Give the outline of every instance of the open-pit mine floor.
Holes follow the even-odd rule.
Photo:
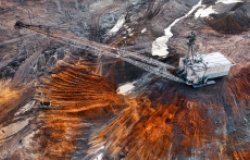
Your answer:
[[[121,160],[246,160],[250,160],[250,16],[250,3],[246,0],[137,0],[31,0],[0,0],[0,160],[60,160],[64,159],[81,160]],[[187,48],[185,38],[193,30],[197,35],[197,47],[201,53],[207,53],[219,51],[235,63],[228,76],[216,80],[216,84],[200,88],[194,88],[148,72],[121,59],[106,55],[113,49],[118,49],[124,52],[136,53],[173,66],[177,66],[180,57],[185,56]],[[17,21],[43,28],[49,28],[49,32],[57,31],[64,35],[69,35],[108,46],[107,50],[93,50],[91,48],[75,46],[25,29],[18,29],[14,27]],[[105,56],[99,52],[107,52]]]

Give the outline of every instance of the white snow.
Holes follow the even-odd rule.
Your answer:
[[[117,93],[122,95],[126,95],[126,96],[130,94],[135,91],[142,86],[143,86],[148,83],[152,80],[151,73],[147,73],[143,75],[137,79],[131,82],[128,82],[122,85],[117,89]]]
[[[204,5],[200,8],[199,8],[195,14],[195,18],[202,18],[209,17],[210,14],[214,13],[217,14],[215,13],[219,13],[217,12],[214,10],[213,10],[212,6],[207,7]]]
[[[215,3],[220,3],[227,4],[236,3],[243,2],[245,1],[239,0],[219,0]]]
[[[141,31],[142,34],[146,32],[147,30],[147,28],[143,28]]]
[[[95,150],[95,155],[97,152],[97,155],[92,159],[95,160],[102,160],[103,156],[103,151],[105,147],[103,146],[99,147],[99,148]]]
[[[103,156],[103,153],[99,153],[95,158],[94,160],[102,160]]]
[[[121,95],[126,95],[130,94],[134,87],[135,87],[133,83],[127,83],[121,86],[117,89],[117,93]]]
[[[164,30],[165,35],[156,39],[152,44],[152,55],[155,56],[159,56],[163,58],[167,57],[168,53],[168,48],[167,43],[169,39],[173,36],[173,33],[171,31],[172,27],[178,22],[183,19],[187,17],[191,14],[198,8],[201,6],[202,2],[202,0],[200,0],[197,4],[193,6],[191,10],[186,14],[184,16],[177,19]]]
[[[195,18],[203,18],[211,16],[209,15],[212,14],[218,14],[218,12],[217,12],[213,9],[213,5],[212,5],[208,7],[206,5],[202,5],[201,8],[199,8],[195,14]],[[241,0],[217,0],[216,4],[219,3],[228,4],[237,3],[244,2]]]
[[[128,33],[131,34],[132,33],[132,29],[127,27],[128,28],[126,28]]]
[[[202,5],[201,8],[199,8],[195,14],[195,18],[203,18],[211,16],[209,15],[212,14],[218,14],[218,12],[217,12],[213,9],[213,5],[212,5],[208,7],[206,5]],[[243,2],[242,0],[217,0],[216,3],[217,5],[218,3],[229,4]]]
[[[120,17],[117,22],[109,32],[110,35],[111,33],[111,35],[116,33],[121,29],[125,22],[125,16],[124,15]]]
[[[169,48],[166,45],[166,43],[169,41],[167,40],[171,37],[163,36],[158,38],[154,41],[153,40],[152,47],[152,55],[155,56],[159,56],[163,58],[167,57],[168,53],[167,49]]]

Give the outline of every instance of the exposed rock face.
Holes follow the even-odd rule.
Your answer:
[[[49,26],[51,32],[59,30],[63,33],[72,34],[80,38],[93,40],[107,45],[111,48],[119,48],[134,51],[141,54],[150,56],[152,43],[157,37],[164,35],[164,29],[176,19],[186,14],[198,0],[125,0],[67,0],[39,1],[9,0],[0,2],[0,159],[25,159],[29,160],[38,159],[98,159],[126,159],[130,160],[159,159],[230,159],[228,160],[250,159],[249,129],[250,113],[250,63],[250,32],[249,27],[250,9],[249,2],[225,4],[212,0],[202,0],[205,7],[213,6],[217,13],[205,18],[194,18],[195,11],[189,16],[178,22],[172,29],[173,36],[168,43],[170,56],[163,61],[177,66],[179,57],[184,56],[186,49],[186,41],[184,37],[192,31],[196,32],[198,37],[197,42],[199,50],[203,53],[219,51],[237,63],[228,77],[218,80],[215,85],[198,89],[194,89],[184,85],[151,75],[151,79],[145,82],[143,78],[146,72],[132,65],[110,57],[94,55],[92,50],[80,49],[44,36],[25,30],[14,30],[14,24],[19,20],[29,24],[34,24],[45,28]],[[117,94],[117,88],[122,84],[135,81],[140,84],[137,90],[133,91],[133,96],[124,96]],[[110,33],[121,17],[122,23]]]
[[[250,28],[250,2],[246,2],[248,3],[243,3],[238,6],[234,6],[236,7],[234,8],[227,13],[216,15],[213,16],[214,19],[208,22],[211,27],[217,31],[223,34],[236,34],[246,31]]]

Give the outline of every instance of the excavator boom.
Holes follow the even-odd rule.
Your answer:
[[[17,29],[28,29],[28,30],[39,34],[63,43],[66,44],[70,45],[74,47],[89,50],[93,52],[90,52],[98,56],[100,54],[104,56],[106,56],[114,58],[118,58],[126,62],[136,66],[146,71],[173,81],[181,83],[185,83],[185,81],[184,81],[178,77],[170,73],[168,70],[172,70],[176,68],[175,67],[165,63],[161,62],[149,57],[139,54],[135,52],[121,50],[116,48],[113,48],[107,45],[103,44],[83,38],[80,38],[71,34],[63,32],[57,31],[52,31],[50,27],[41,25],[31,25],[18,21],[15,25],[16,30]]]

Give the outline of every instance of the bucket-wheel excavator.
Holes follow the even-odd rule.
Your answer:
[[[122,60],[138,67],[146,71],[161,77],[180,83],[184,83],[191,86],[196,87],[200,87],[216,83],[210,79],[224,76],[228,74],[233,63],[230,61],[220,53],[218,52],[207,54],[200,54],[194,51],[194,46],[196,37],[194,33],[187,37],[189,39],[188,46],[188,54],[184,57],[179,59],[179,66],[175,67],[152,58],[138,53],[126,50],[126,51],[93,41],[75,36],[71,34],[58,31],[51,31],[50,27],[41,25],[36,25],[26,24],[20,21],[15,23],[15,28],[20,29],[26,29],[33,32],[46,36],[50,38],[75,47],[92,51],[93,54],[106,56],[114,58],[118,58]],[[177,74],[172,74],[175,72]]]

